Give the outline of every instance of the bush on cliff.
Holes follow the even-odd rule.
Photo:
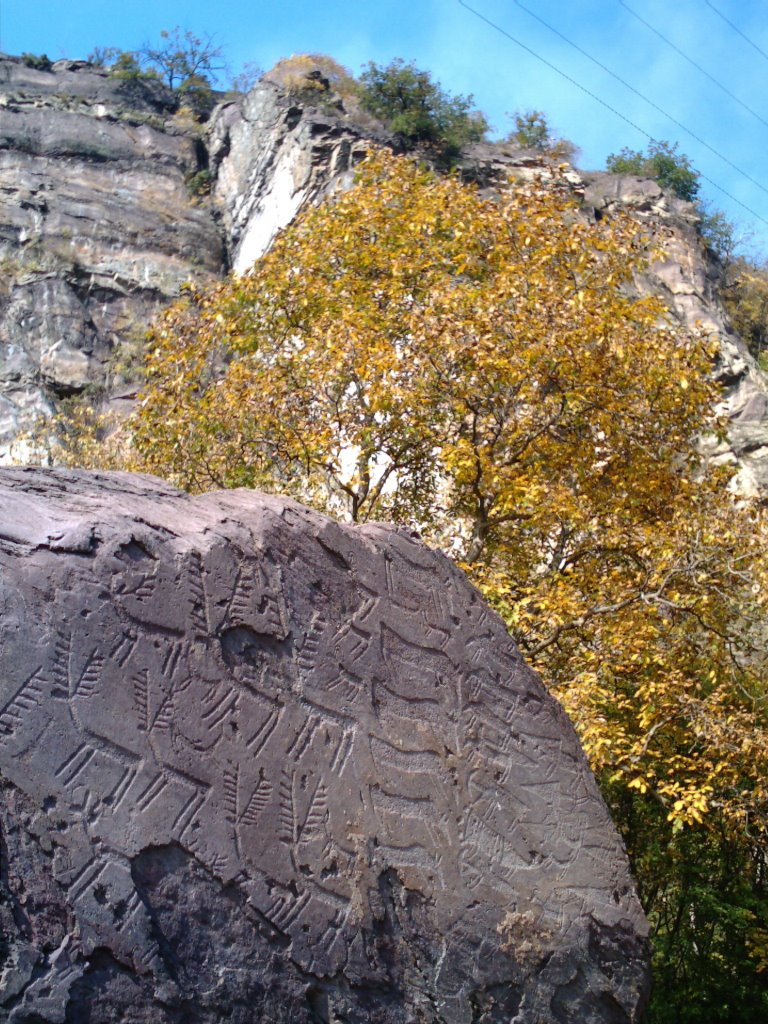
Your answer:
[[[362,108],[384,122],[391,131],[399,136],[406,148],[412,149],[420,145],[434,148],[445,162],[450,163],[467,144],[481,140],[488,130],[488,124],[484,116],[474,108],[472,96],[451,96],[443,90],[439,83],[433,81],[429,72],[417,69],[412,61],[408,63],[399,58],[384,66],[370,61],[360,77],[361,90],[360,101]]]
[[[561,138],[553,131],[544,113],[537,110],[529,110],[524,112],[516,111],[513,116],[515,127],[507,136],[504,141],[546,155],[553,159],[573,162],[578,154],[578,147],[569,140]]]
[[[273,83],[290,95],[301,99],[314,100],[322,99],[325,93],[330,93],[344,100],[357,97],[361,89],[351,72],[328,55],[315,53],[310,54],[298,54],[280,60],[263,76],[266,81]]]
[[[618,153],[609,155],[606,161],[606,170],[618,174],[631,174],[655,179],[664,187],[670,189],[677,197],[694,203],[700,194],[699,174],[693,167],[688,157],[678,151],[677,145],[664,141],[651,141],[648,146],[646,153],[625,148]]]

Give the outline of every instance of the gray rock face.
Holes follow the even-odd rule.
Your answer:
[[[352,183],[352,167],[370,151],[371,144],[382,140],[356,126],[337,111],[326,114],[288,98],[274,85],[263,81],[245,97],[219,107],[212,119],[209,134],[210,162],[216,173],[214,194],[221,207],[234,270],[243,274],[267,251],[279,230],[287,226],[303,208]]]
[[[205,161],[205,149],[174,116],[177,99],[157,81],[122,81],[82,62],[57,62],[52,72],[37,71],[8,58],[0,60],[0,259],[3,271],[0,292],[0,445],[31,424],[37,414],[49,412],[56,399],[92,388],[120,388],[112,361],[116,345],[141,338],[152,315],[188,281],[204,281],[221,272],[226,256],[223,238],[210,207],[198,205],[185,182]]]
[[[626,858],[566,716],[523,662],[500,622],[450,562],[406,534],[382,526],[344,527],[286,500],[240,491],[190,498],[151,478],[36,470],[2,470],[0,485],[0,1016],[14,1024],[78,1022],[382,1022],[626,1022],[635,1020],[647,986],[646,926],[628,872]]]
[[[82,61],[58,61],[50,73],[31,69],[15,58],[0,58],[0,259],[3,271],[0,289],[0,461],[8,461],[8,443],[65,397],[91,391],[97,405],[129,406],[136,389],[130,363],[140,361],[143,335],[151,318],[188,281],[204,283],[230,265],[242,273],[269,248],[274,238],[302,209],[351,184],[353,168],[373,143],[394,144],[371,123],[356,123],[327,93],[324,110],[294,99],[265,80],[247,95],[220,104],[205,130],[175,114],[178,99],[158,82],[116,79]],[[605,215],[618,208],[629,209],[666,248],[666,256],[650,267],[640,287],[663,295],[675,315],[691,327],[699,322],[719,338],[720,356],[717,372],[724,384],[723,412],[730,424],[728,439],[711,452],[714,459],[736,464],[743,493],[768,494],[768,413],[758,412],[768,403],[768,382],[746,348],[730,329],[716,292],[717,270],[705,256],[693,226],[696,216],[691,206],[666,194],[656,182],[631,177],[570,171],[567,177],[588,214]],[[479,144],[469,150],[461,166],[462,175],[492,190],[510,177],[527,180],[552,171],[539,153]],[[204,202],[192,195],[186,181],[203,168],[211,173],[212,197]]]
[[[719,269],[705,253],[695,230],[698,215],[692,205],[667,194],[656,182],[629,176],[601,173],[584,175],[583,190],[585,207],[602,215],[617,209],[629,210],[634,217],[648,225],[649,233],[662,248],[664,254],[652,263],[638,281],[640,291],[661,296],[677,319],[690,329],[701,328],[717,340],[718,352],[714,373],[722,386],[722,399],[718,411],[727,423],[727,435],[721,442],[707,441],[708,455],[713,461],[735,465],[739,492],[752,496],[768,495],[768,379],[742,340],[732,330],[717,291]]]

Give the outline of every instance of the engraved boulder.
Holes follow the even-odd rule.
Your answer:
[[[380,525],[347,527],[284,499],[243,490],[189,497],[148,476],[0,469],[0,1020],[16,1023],[289,1024],[482,1024],[635,1021],[649,981],[647,930],[622,847],[567,717],[522,660],[501,622],[453,564],[406,532]]]

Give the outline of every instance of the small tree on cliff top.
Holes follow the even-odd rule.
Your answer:
[[[697,200],[700,188],[699,174],[693,167],[688,157],[678,151],[678,146],[665,141],[650,141],[646,154],[626,148],[617,153],[607,156],[606,167],[608,171],[618,174],[632,174],[656,179],[663,186],[670,189],[679,198],[692,202]]]
[[[512,115],[515,126],[514,130],[509,133],[505,140],[519,146],[537,151],[552,158],[573,162],[578,154],[578,148],[569,140],[560,138],[553,132],[544,113],[537,110],[530,110],[523,112],[517,111]]]
[[[413,62],[406,62],[399,58],[384,66],[370,61],[360,77],[360,100],[362,108],[381,119],[391,131],[397,134],[409,149],[423,144],[439,150],[444,160],[450,162],[469,143],[481,140],[489,129],[485,116],[474,108],[472,96],[449,96],[428,72],[417,69]]]
[[[160,31],[161,42],[155,45],[145,44],[139,53],[146,64],[158,73],[171,89],[184,89],[185,85],[191,82],[205,82],[209,87],[218,72],[224,70],[223,52],[222,47],[214,45],[213,36],[200,37],[188,30],[183,31],[178,26],[171,30]]]

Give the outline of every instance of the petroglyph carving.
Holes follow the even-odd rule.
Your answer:
[[[0,513],[5,495],[30,503],[29,527],[17,522],[12,543],[0,540],[0,597],[3,607],[24,605],[35,629],[20,628],[18,614],[0,623],[0,801],[7,829],[25,828],[50,858],[53,890],[72,931],[65,954],[15,935],[4,1013],[55,1022],[98,999],[118,1004],[129,987],[135,1019],[159,1020],[183,999],[200,1000],[211,963],[229,971],[237,952],[242,1020],[305,1022],[349,1017],[395,1023],[412,1019],[464,1023],[492,988],[514,1006],[539,1005],[545,984],[567,1005],[568,980],[580,972],[592,991],[607,993],[583,1020],[629,1022],[643,993],[645,967],[644,925],[622,851],[568,722],[521,660],[501,625],[450,563],[405,534],[382,527],[344,528],[284,500],[243,491],[189,498],[147,478],[17,470],[0,472]],[[619,936],[627,958],[607,969],[593,958],[586,938],[595,927]],[[89,553],[62,551],[47,540],[60,522],[92,532]],[[541,956],[515,959],[509,923],[525,913],[527,945]],[[223,1020],[228,989],[214,986],[199,1020]],[[565,966],[542,977],[536,971],[550,956]],[[24,876],[24,857],[0,878]],[[316,978],[318,995],[307,996],[307,976]],[[44,999],[36,979],[51,975]],[[282,993],[263,1006],[263,991]],[[20,800],[33,810],[18,818]]]

